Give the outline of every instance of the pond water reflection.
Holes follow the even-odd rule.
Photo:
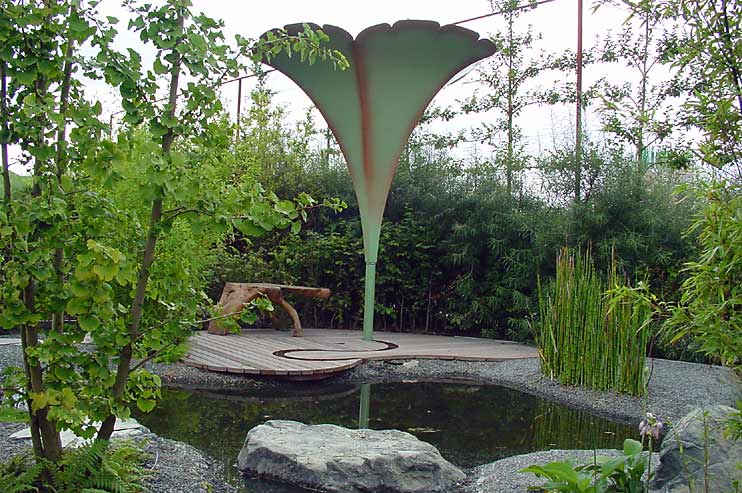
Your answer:
[[[347,386],[317,384],[246,394],[164,389],[162,402],[151,414],[135,416],[158,435],[189,443],[222,462],[228,480],[242,482],[234,464],[248,430],[270,419],[289,419],[311,424],[330,423],[348,427],[368,427],[372,429],[397,429],[407,431],[437,447],[445,458],[460,467],[471,467],[509,456],[547,449],[621,448],[624,438],[637,438],[634,428],[600,418],[527,394],[503,387],[454,383],[416,382]],[[247,480],[244,491],[285,493],[303,490]]]

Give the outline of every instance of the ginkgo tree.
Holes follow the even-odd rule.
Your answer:
[[[283,201],[247,178],[235,179],[228,171],[230,136],[216,121],[224,115],[217,92],[220,84],[250,64],[282,51],[342,69],[348,64],[341,55],[322,46],[327,36],[311,29],[291,35],[279,30],[258,39],[237,38],[227,43],[221,22],[191,12],[190,0],[171,0],[157,4],[125,1],[132,17],[127,28],[156,53],[150,68],[133,48],[121,53],[113,47],[118,19],[100,15],[95,1],[0,0],[0,67],[2,116],[0,122],[3,175],[9,176],[9,147],[17,149],[33,175],[30,188],[19,192],[4,186],[0,222],[0,327],[20,330],[25,367],[6,371],[3,385],[5,413],[21,400],[27,403],[34,453],[40,459],[57,463],[61,456],[60,429],[70,429],[82,436],[109,439],[117,417],[128,417],[133,406],[149,412],[159,396],[160,379],[144,369],[144,363],[187,338],[191,327],[182,321],[193,320],[206,301],[197,284],[207,249],[233,230],[249,236],[284,227],[297,231],[309,208],[319,205],[307,195]],[[102,118],[102,103],[88,99],[88,84],[105,82],[120,95],[124,126],[114,139]],[[78,344],[89,334],[96,346],[95,352],[81,351]],[[51,329],[42,330],[39,322],[51,320]]]

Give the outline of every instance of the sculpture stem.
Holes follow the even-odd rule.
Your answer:
[[[366,261],[365,280],[364,314],[363,327],[363,339],[367,341],[373,341],[374,310],[376,262],[370,262]]]
[[[369,429],[370,411],[370,398],[371,384],[367,383],[362,383],[360,391],[359,420],[358,427],[360,429]]]

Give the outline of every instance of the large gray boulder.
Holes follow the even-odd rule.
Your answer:
[[[726,434],[727,422],[734,409],[722,404],[695,409],[681,419],[669,432],[663,441],[660,453],[660,462],[651,489],[663,492],[679,493],[704,491],[715,492],[737,491],[732,487],[735,480],[742,482],[742,469],[738,469],[742,462],[742,441],[732,441]]]
[[[294,421],[272,420],[250,430],[238,458],[239,469],[246,473],[328,492],[441,493],[451,491],[455,484],[464,479],[464,474],[442,457],[436,448],[408,433],[396,430],[355,430],[333,425],[307,425]]]

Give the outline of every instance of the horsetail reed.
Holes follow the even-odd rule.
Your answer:
[[[593,265],[589,251],[584,254],[580,251],[563,248],[557,258],[556,280],[548,286],[538,285],[540,321],[536,335],[543,371],[546,375],[565,384],[642,395],[645,391],[645,358],[649,334],[648,321],[651,316],[651,308],[630,295],[630,290],[618,273],[615,258],[612,263],[607,284],[601,280]]]

